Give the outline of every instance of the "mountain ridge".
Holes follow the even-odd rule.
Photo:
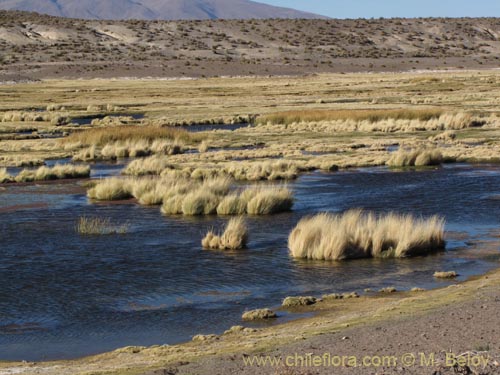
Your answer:
[[[293,9],[273,6],[250,0],[108,0],[104,2],[100,0],[0,0],[0,10],[16,10],[40,13],[59,17],[85,19],[104,20],[125,20],[129,19],[152,20],[195,20],[218,19],[252,19],[275,18],[294,19],[298,18],[311,19],[326,19],[327,17]]]

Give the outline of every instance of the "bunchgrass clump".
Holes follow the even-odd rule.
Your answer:
[[[114,177],[115,178],[109,178],[98,182],[95,186],[88,190],[87,195],[91,199],[102,201],[106,201],[123,200],[132,198],[132,191],[133,185],[129,179],[118,178]]]
[[[138,140],[151,142],[163,139],[178,140],[188,142],[201,139],[200,135],[190,133],[183,129],[150,125],[138,126],[140,125],[126,125],[122,126],[115,126],[90,129],[79,132],[74,132],[64,139],[64,143],[79,143],[88,146],[102,146],[119,141],[138,141]]]
[[[210,230],[202,241],[202,248],[216,250],[236,250],[245,248],[248,240],[248,231],[247,226],[243,217],[239,217],[230,219],[223,233],[219,235]]]
[[[377,215],[359,210],[351,210],[343,214],[337,215],[324,213],[302,219],[290,234],[288,243],[291,255],[296,258],[302,258],[320,260],[340,260],[375,257],[379,258],[394,257],[399,258],[423,255],[445,249],[444,230],[444,219],[438,216],[433,216],[429,218],[416,218],[411,215],[403,215],[392,213],[381,215]]]
[[[56,164],[55,166],[51,167],[42,166],[35,170],[27,169],[23,169],[15,178],[15,182],[24,182],[41,181],[61,179],[65,179],[86,178],[90,176],[90,166],[85,166],[66,164]]]
[[[77,233],[84,235],[100,235],[119,234],[123,234],[127,233],[129,226],[128,224],[116,225],[112,224],[109,218],[88,217],[84,216],[79,218],[76,228]]]
[[[301,110],[280,112],[268,114],[260,117],[257,120],[259,124],[288,124],[304,122],[336,121],[340,120],[367,121],[373,123],[385,120],[414,120],[427,121],[439,118],[444,112],[439,109],[400,109],[352,110],[325,110],[312,109],[308,110]]]
[[[181,171],[171,170],[161,176],[153,176],[137,178],[133,177],[120,178],[116,177],[109,178],[99,181],[87,191],[87,195],[90,199],[105,201],[122,200],[134,198],[142,205],[161,205],[161,212],[166,215],[175,215],[180,214],[192,216],[219,214],[220,215],[240,215],[248,213],[254,215],[266,215],[290,210],[293,204],[293,193],[285,187],[269,187],[261,186],[248,188],[242,191],[231,190],[232,180],[226,177],[213,177],[201,180],[187,177]]]
[[[390,159],[387,161],[387,165],[391,167],[419,167],[436,165],[440,165],[443,161],[443,157],[441,152],[437,149],[419,148],[421,149],[408,150],[400,149],[396,152],[392,154]]]
[[[253,215],[267,215],[281,212],[290,211],[294,202],[293,194],[289,189],[281,187],[275,187],[264,189],[257,188],[248,190],[244,196],[249,197],[247,205],[247,213]]]
[[[0,183],[6,183],[14,181],[14,178],[8,173],[6,168],[0,168]]]

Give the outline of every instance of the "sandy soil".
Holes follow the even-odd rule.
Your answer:
[[[296,367],[245,366],[243,359],[244,354],[210,358],[197,362],[144,373],[144,375],[175,374],[345,374],[470,374],[500,374],[500,340],[499,336],[500,316],[497,312],[500,307],[500,291],[489,291],[477,295],[467,302],[453,303],[423,316],[408,316],[359,327],[328,333],[258,354],[280,358],[291,356],[294,362],[296,353],[304,357],[308,354],[322,357],[326,352],[333,356],[357,356],[359,367],[341,366],[334,368],[321,365],[320,367],[300,367]],[[446,353],[469,355],[487,359],[487,366],[450,366],[452,362]],[[395,366],[375,366],[377,358],[385,356],[396,356]],[[414,366],[402,363],[411,352],[416,361]],[[362,361],[365,356],[370,357],[371,365],[363,366]],[[426,361],[434,355],[433,365],[426,365]]]

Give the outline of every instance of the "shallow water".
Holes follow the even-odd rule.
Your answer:
[[[121,117],[130,117],[134,119],[134,120],[138,120],[142,119],[146,116],[145,115],[141,113],[113,113],[112,115],[106,114],[92,115],[77,117],[75,117],[71,119],[71,123],[76,124],[80,126],[85,125],[90,125],[94,119],[102,119],[106,117],[114,118]]]
[[[222,226],[228,219],[219,217],[191,218],[161,216],[158,208],[148,208],[132,204],[89,204],[78,182],[9,186],[0,191],[0,232],[3,238],[0,254],[0,359],[36,360],[78,357],[129,345],[169,344],[187,340],[197,333],[219,333],[234,324],[241,324],[240,316],[247,309],[262,307],[278,307],[284,296],[354,291],[392,286],[405,290],[417,286],[429,288],[447,285],[454,281],[435,281],[431,275],[437,270],[455,270],[461,275],[459,281],[498,266],[499,248],[494,236],[499,231],[500,185],[500,167],[454,165],[436,169],[396,172],[381,168],[374,168],[325,174],[317,173],[306,175],[288,185],[295,190],[297,201],[293,212],[269,217],[249,217],[250,241],[248,250],[234,253],[207,252],[201,249],[200,240],[209,228]],[[447,218],[448,251],[441,254],[412,259],[386,260],[360,260],[341,263],[292,260],[287,254],[287,235],[301,217],[319,211],[342,211],[355,206],[382,212],[392,210],[423,215],[441,214]],[[74,232],[76,221],[80,215],[109,217],[117,224],[126,222],[131,225],[127,234],[83,238]],[[295,317],[282,312],[278,322]]]
[[[183,125],[178,127],[186,130],[190,132],[216,131],[219,130],[235,131],[235,130],[243,128],[250,127],[251,125],[247,123],[241,123],[239,124],[209,124],[187,125]]]

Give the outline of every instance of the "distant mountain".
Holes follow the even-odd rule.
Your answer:
[[[272,6],[248,0],[0,0],[0,9],[7,10],[18,10],[36,12],[56,16],[74,18],[119,20],[128,19],[162,20],[199,19],[246,19],[255,18],[259,19],[268,18],[304,18],[309,19],[326,17],[310,13],[298,11],[293,9]]]

